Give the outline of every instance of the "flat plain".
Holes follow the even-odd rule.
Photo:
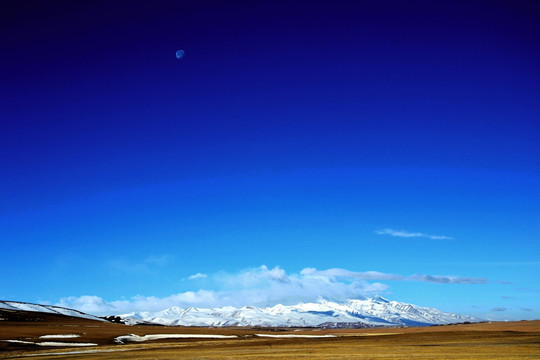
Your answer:
[[[339,329],[197,328],[190,327],[132,326],[41,314],[36,318],[23,318],[0,322],[0,359],[87,359],[313,359],[536,359],[540,359],[540,321],[500,322],[412,328]],[[140,336],[162,334],[149,341],[118,343],[115,338],[131,334]],[[46,340],[55,342],[97,344],[93,346],[71,346],[67,344],[49,347],[39,346]],[[190,335],[218,335],[237,336],[232,338],[191,338]],[[163,338],[167,334],[184,335],[189,337],[169,339]],[[265,338],[259,335],[272,335]]]

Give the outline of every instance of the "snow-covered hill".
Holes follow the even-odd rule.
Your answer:
[[[291,306],[278,305],[262,308],[248,306],[240,308],[231,307],[209,308],[185,308],[174,307],[154,313],[148,312],[138,312],[119,315],[126,324],[149,323],[180,326],[252,326],[275,327],[361,327],[386,326],[421,326],[479,321],[471,317],[443,312],[437,309],[417,306],[388,300],[381,297],[375,297],[370,299],[352,300],[340,303],[323,300],[316,303],[303,303]]]
[[[11,301],[0,301],[0,310],[15,312],[19,311],[47,313],[67,316],[88,319],[100,321],[105,321],[105,320],[95,316],[91,315],[72,309],[48,305],[43,305],[27,303],[23,302]]]

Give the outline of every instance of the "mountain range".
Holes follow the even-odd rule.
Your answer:
[[[174,326],[206,326],[215,327],[236,326],[259,327],[306,327],[351,328],[401,326],[425,326],[480,321],[472,317],[444,312],[434,308],[424,307],[393,301],[378,296],[373,298],[359,299],[353,299],[342,302],[335,302],[322,299],[314,303],[305,303],[289,306],[279,304],[271,307],[259,307],[247,306],[239,308],[230,306],[214,308],[197,308],[193,307],[181,308],[176,306],[157,312],[136,312],[118,315],[122,322],[129,324],[147,323]]]

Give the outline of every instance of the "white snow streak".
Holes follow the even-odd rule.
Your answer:
[[[239,338],[235,335],[226,335],[204,334],[155,334],[140,336],[133,334],[128,335],[120,336],[115,338],[115,342],[122,344],[126,342],[142,342],[152,340],[166,339],[185,338],[203,338],[218,339]]]
[[[282,334],[278,335],[270,334],[256,334],[254,335],[260,337],[281,338],[329,338],[336,337],[336,335],[311,335],[291,334]]]
[[[1,341],[13,343],[30,344],[36,344],[33,342],[17,340],[0,340]]]
[[[65,338],[75,338],[80,337],[80,335],[74,334],[59,334],[55,335],[43,335],[38,338],[43,339],[48,339]]]
[[[93,343],[77,343],[57,342],[39,342],[41,343],[36,343],[36,345],[43,346],[54,346],[73,347],[81,347],[92,346],[96,346],[99,344]]]
[[[42,346],[73,347],[97,346],[99,344],[93,343],[79,343],[57,342],[35,342],[16,340],[0,340],[1,341],[9,342],[14,343],[28,344]]]
[[[76,354],[83,354],[100,353],[117,352],[128,351],[132,351],[135,349],[98,349],[92,350],[73,351],[59,352],[45,352],[41,353],[25,354],[25,357],[47,356],[69,355]]]

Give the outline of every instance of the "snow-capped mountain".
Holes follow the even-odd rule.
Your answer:
[[[101,321],[106,321],[98,317],[81,312],[77,310],[60,307],[56,306],[48,305],[42,305],[22,302],[12,301],[0,301],[0,311],[16,312],[19,311],[29,312],[46,313],[54,314],[87,319]]]
[[[148,312],[140,312],[118,315],[126,324],[149,323],[178,326],[252,326],[275,327],[330,327],[334,328],[345,327],[404,326],[421,326],[479,321],[471,317],[443,312],[433,308],[424,307],[392,301],[379,297],[369,299],[355,300],[348,300],[342,303],[321,300],[316,303],[303,303],[291,306],[278,305],[262,308],[247,306],[240,308],[230,307],[208,308],[185,308],[174,307],[154,313]]]

